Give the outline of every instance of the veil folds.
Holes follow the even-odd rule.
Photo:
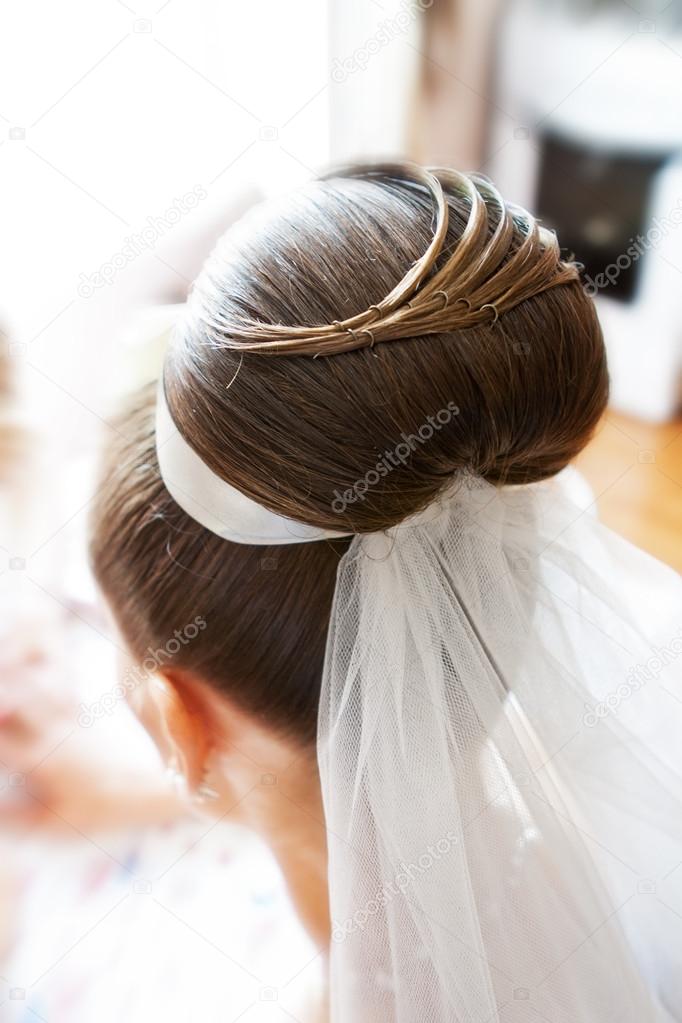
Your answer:
[[[330,899],[333,926],[331,956],[331,1018],[334,1023],[542,1023],[641,1023],[682,1019],[682,756],[682,583],[677,575],[601,526],[589,511],[571,501],[561,480],[523,487],[495,488],[476,478],[464,478],[423,515],[381,535],[357,536],[339,566],[321,696],[318,750],[328,835]]]

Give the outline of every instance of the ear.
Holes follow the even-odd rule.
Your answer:
[[[178,674],[156,675],[149,678],[142,703],[138,710],[141,721],[157,745],[164,763],[186,781],[190,792],[195,791],[201,783],[206,763],[212,744],[210,737],[212,730],[211,722],[206,720],[206,710],[193,694],[191,681]]]

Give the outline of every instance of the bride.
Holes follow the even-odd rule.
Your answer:
[[[197,280],[182,320],[173,331],[158,392],[139,395],[106,458],[93,524],[92,555],[96,574],[134,658],[158,651],[159,675],[136,684],[133,698],[184,792],[216,815],[237,815],[266,837],[282,867],[301,918],[328,961],[330,1018],[337,1023],[527,1023],[637,1023],[682,1019],[682,712],[679,698],[682,592],[676,575],[601,527],[567,466],[589,439],[607,403],[608,384],[601,330],[575,265],[562,260],[556,238],[479,176],[403,165],[372,165],[336,172],[252,213],[225,237]]]

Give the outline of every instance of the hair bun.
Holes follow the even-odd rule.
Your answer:
[[[335,173],[266,208],[257,225],[228,234],[195,283],[186,322],[177,335],[166,368],[166,391],[175,423],[211,469],[250,497],[281,515],[337,531],[371,531],[393,525],[430,502],[459,469],[468,469],[495,483],[522,483],[544,478],[562,469],[586,443],[604,407],[608,391],[604,347],[593,305],[582,290],[576,266],[562,261],[557,239],[526,212],[505,202],[492,184],[479,176],[399,165],[374,165]],[[406,454],[405,437],[418,437]]]

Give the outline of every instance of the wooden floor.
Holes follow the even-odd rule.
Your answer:
[[[656,425],[640,422],[609,411],[592,442],[577,460],[576,465],[588,480],[597,496],[600,519],[640,547],[682,572],[682,419],[669,423]]]

